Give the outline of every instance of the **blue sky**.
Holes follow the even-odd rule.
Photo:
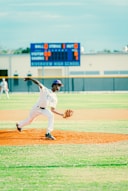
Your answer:
[[[106,49],[113,50],[122,50],[123,47],[128,44],[128,0],[62,0],[4,0],[0,0],[0,47],[9,49],[9,48],[13,49],[23,47],[21,48],[29,47],[30,43],[41,42],[80,42],[83,47],[84,45],[85,51],[98,51]]]

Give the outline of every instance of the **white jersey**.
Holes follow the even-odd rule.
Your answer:
[[[36,104],[36,106],[38,106],[44,108],[48,107],[49,106],[55,108],[56,108],[57,102],[57,97],[55,93],[51,90],[43,86],[43,88],[39,88],[40,90],[40,96]]]
[[[8,86],[6,81],[2,81],[0,85],[4,90],[6,90]]]

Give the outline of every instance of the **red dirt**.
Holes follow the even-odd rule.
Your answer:
[[[57,140],[46,140],[44,134],[45,134],[45,130],[28,129],[30,130],[25,130],[21,132],[19,132],[15,130],[1,130],[0,133],[0,145],[12,145],[10,146],[17,145],[24,145],[43,144],[92,144],[97,143],[95,144],[104,143],[110,143],[120,141],[128,140],[128,135],[122,134],[118,134],[100,133],[92,133],[88,132],[86,133],[80,132],[62,131],[54,131],[53,135],[55,135],[56,139]]]
[[[24,145],[45,144],[89,144],[110,143],[120,141],[124,141],[128,140],[128,134],[121,134],[101,133],[84,132],[66,131],[60,131],[55,130],[54,129],[53,134],[56,138],[57,139],[53,141],[51,140],[46,140],[44,135],[46,130],[32,129],[23,128],[28,130],[23,130],[21,133],[16,130],[7,130],[7,128],[4,129],[6,130],[0,130],[0,146],[5,145],[9,145],[13,146],[20,145]],[[66,119],[69,120],[74,120],[78,122],[80,120],[128,120],[128,110],[104,110],[100,109],[102,110],[83,110],[75,111],[73,116],[69,119]],[[9,110],[11,111],[0,111],[0,121],[15,121],[24,119],[28,114],[28,111],[13,111]],[[59,116],[55,116],[56,121],[57,120],[65,120],[65,119],[60,118]],[[47,119],[41,116],[37,119],[39,120],[45,120]]]

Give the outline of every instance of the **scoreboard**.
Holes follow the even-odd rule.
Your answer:
[[[31,43],[30,46],[30,52],[31,62],[31,66],[80,66],[80,43]]]

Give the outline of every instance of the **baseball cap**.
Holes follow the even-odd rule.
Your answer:
[[[54,80],[52,84],[52,87],[54,85],[58,85],[63,86],[62,82],[59,80]]]

